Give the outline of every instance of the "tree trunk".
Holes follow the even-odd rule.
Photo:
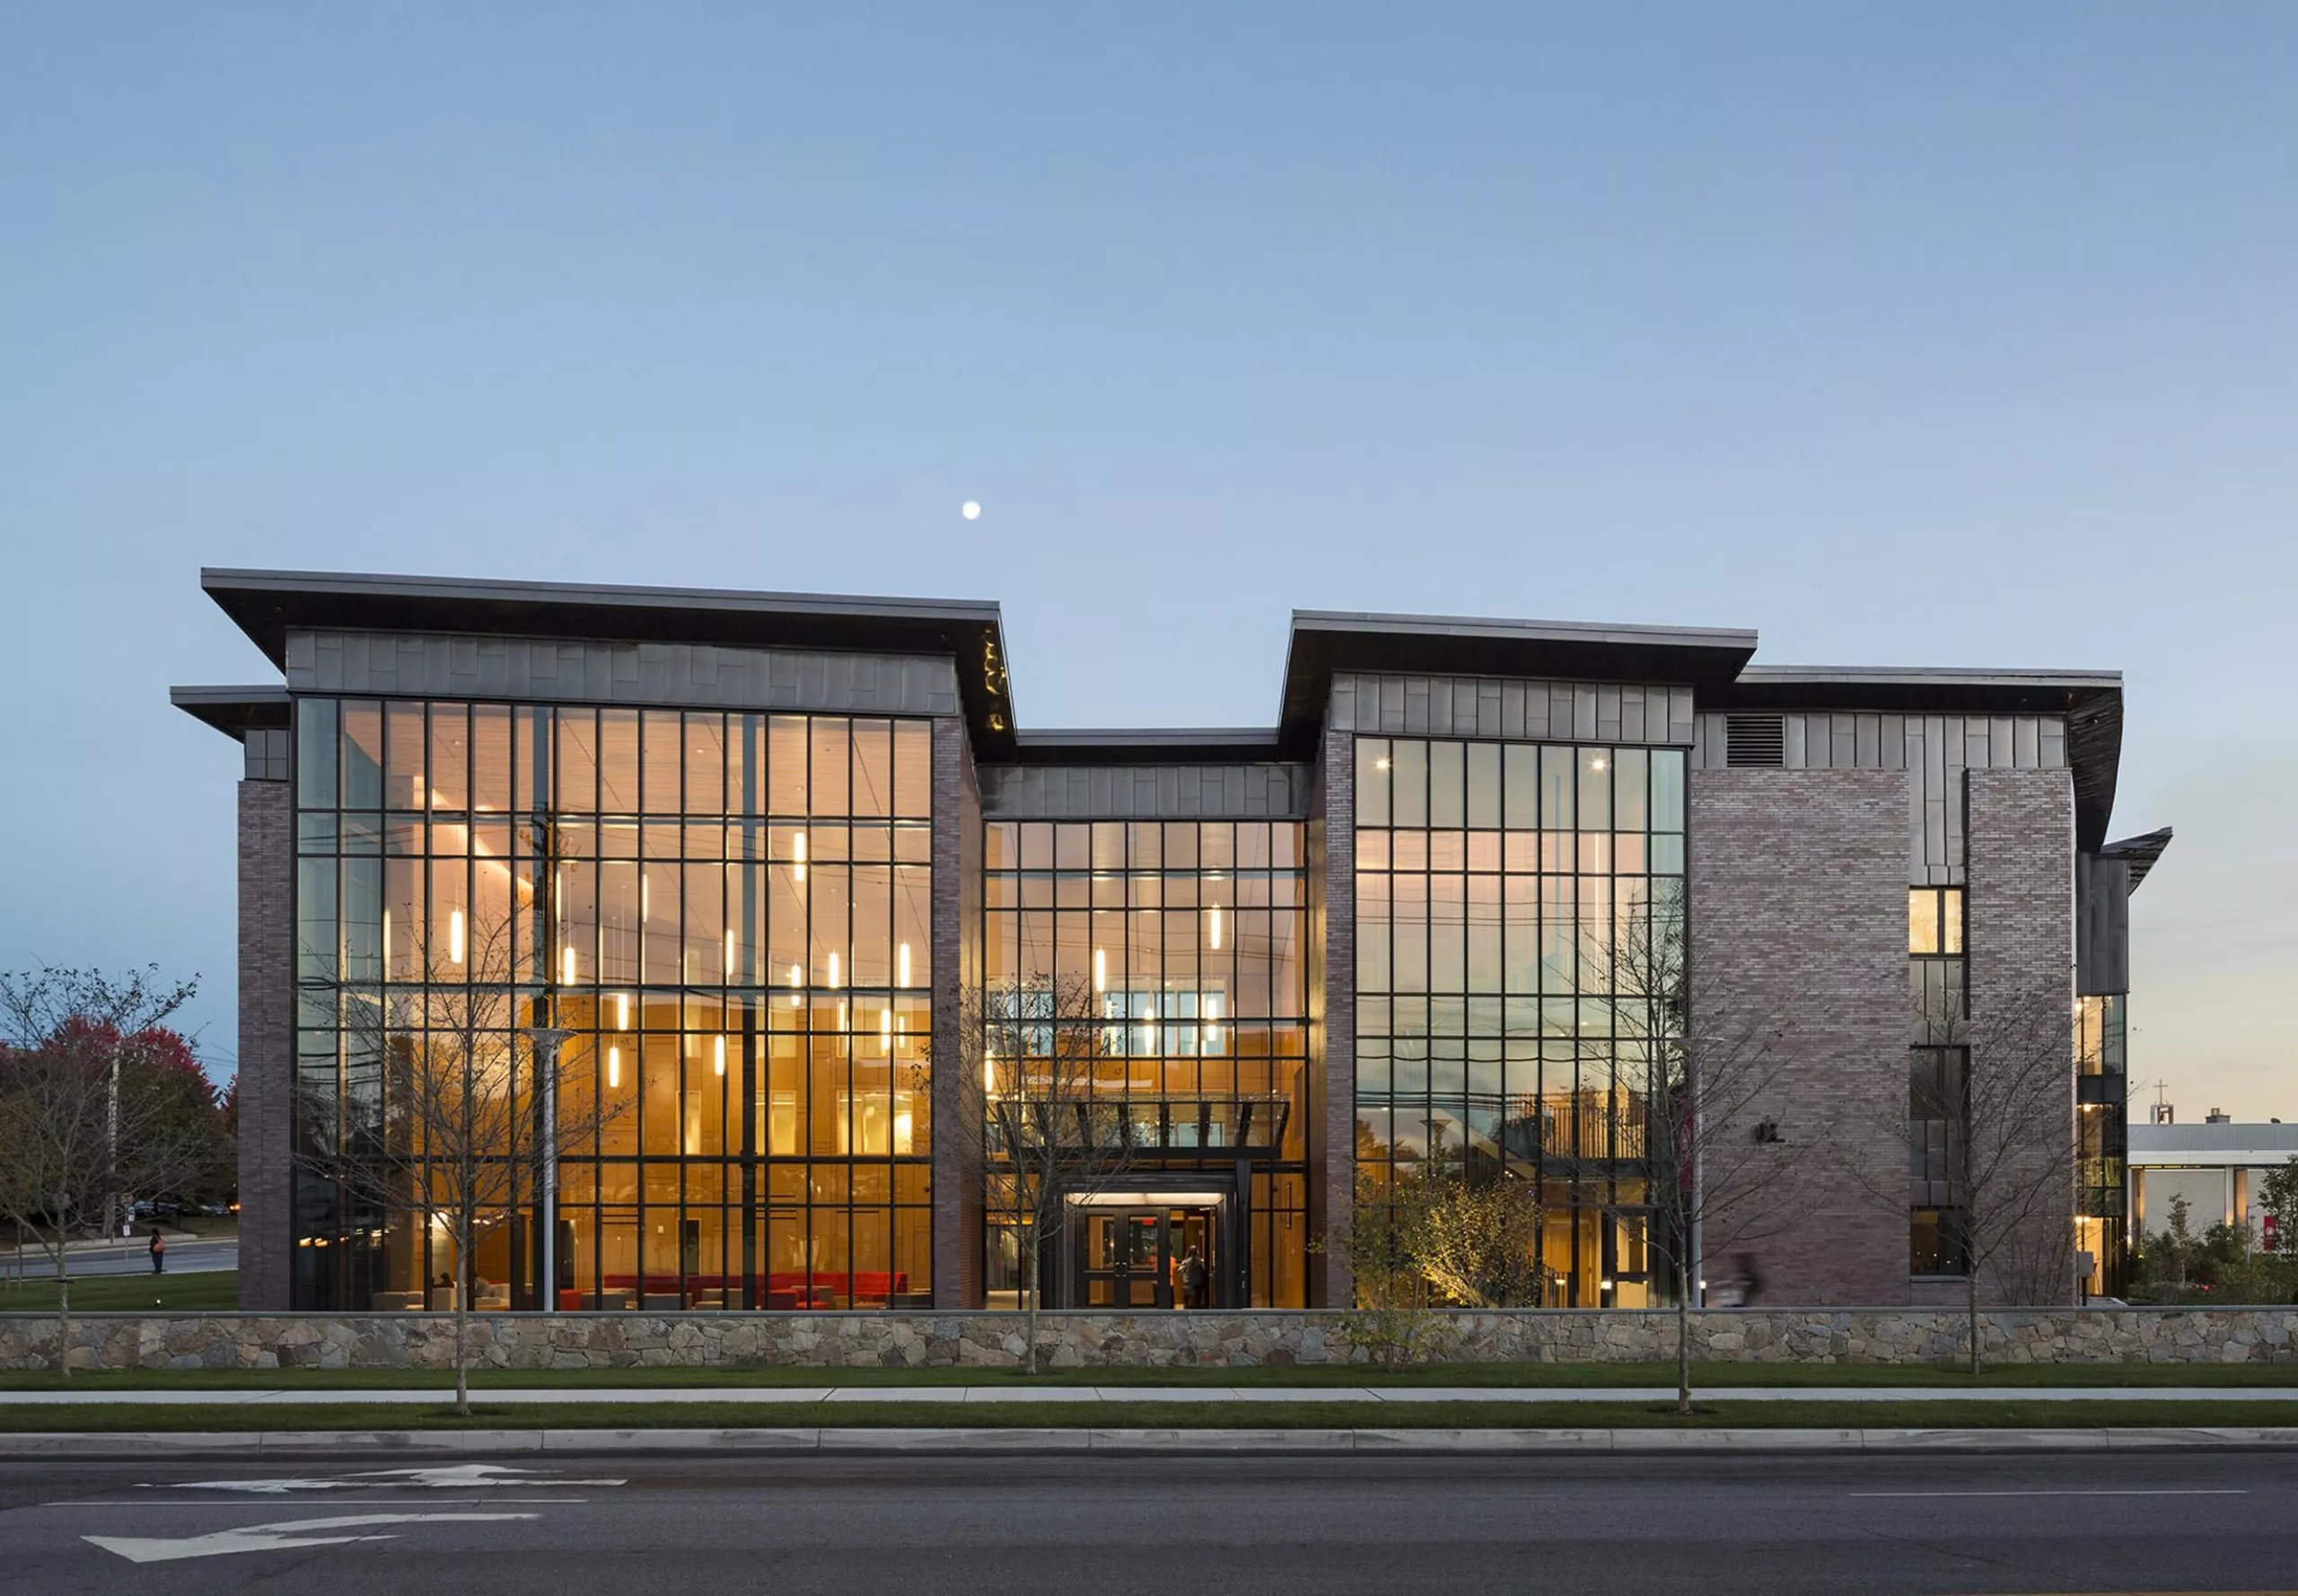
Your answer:
[[[1025,1373],[1034,1377],[1038,1372],[1038,1330],[1040,1291],[1039,1285],[1039,1256],[1036,1242],[1036,1227],[1032,1227],[1030,1243],[1024,1250],[1026,1325]]]
[[[1692,1409],[1689,1376],[1688,1330],[1690,1270],[1685,1267],[1680,1273],[1677,1321],[1677,1369],[1679,1382],[1677,1412],[1680,1416],[1691,1416]]]
[[[467,1224],[457,1240],[458,1258],[453,1302],[453,1337],[452,1360],[455,1377],[455,1412],[459,1417],[470,1416],[468,1373],[467,1334],[468,1307],[471,1298],[472,1266],[469,1229]]]
[[[1982,1373],[1983,1364],[1980,1332],[1977,1269],[1974,1264],[1967,1276],[1967,1330],[1969,1358],[1969,1372],[1975,1378]]]
[[[72,1325],[69,1306],[68,1241],[60,1234],[54,1253],[58,1299],[57,1311],[59,1333],[57,1354],[57,1366],[60,1378],[68,1381],[71,1376],[69,1356]]]

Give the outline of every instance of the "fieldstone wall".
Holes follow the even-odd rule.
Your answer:
[[[607,1313],[470,1315],[467,1330],[477,1363],[504,1368],[624,1368],[636,1366],[945,1367],[1011,1365],[1025,1349],[1026,1316],[1005,1312],[704,1313],[683,1315]],[[91,1315],[75,1318],[69,1357],[77,1368],[443,1368],[452,1365],[452,1315],[397,1313],[367,1315]],[[2010,1310],[1983,1315],[1988,1359],[2004,1364],[2298,1362],[2298,1306],[2238,1309]],[[1349,1313],[1313,1312],[1044,1313],[1039,1340],[1054,1367],[1341,1364],[1364,1361],[1346,1337]],[[1691,1316],[1692,1357],[1720,1362],[1901,1364],[1956,1361],[1963,1355],[1963,1315],[1919,1310],[1751,1310],[1701,1311]],[[1672,1359],[1675,1320],[1668,1311],[1451,1313],[1443,1362],[1637,1363]],[[55,1361],[57,1330],[52,1316],[0,1314],[0,1368],[46,1367]]]

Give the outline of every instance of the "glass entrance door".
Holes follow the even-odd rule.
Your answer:
[[[1217,1243],[1220,1232],[1215,1209],[1192,1207],[1172,1209],[1168,1215],[1168,1277],[1174,1304],[1190,1309],[1228,1306],[1222,1287]]]
[[[1127,1309],[1162,1309],[1173,1306],[1170,1223],[1164,1211],[1150,1209],[1101,1209],[1090,1212],[1087,1222],[1084,1306]]]
[[[1137,1310],[1228,1307],[1220,1256],[1221,1228],[1218,1207],[1170,1206],[1096,1207],[1084,1214],[1082,1307]]]

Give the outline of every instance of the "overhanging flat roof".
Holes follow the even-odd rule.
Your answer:
[[[2114,802],[2123,721],[2121,672],[2110,671],[1964,670],[1750,665],[1731,682],[1702,695],[1702,710],[1759,709],[1857,711],[1922,715],[2062,715],[2067,721],[2067,754],[2074,788],[2078,847],[2095,851],[2103,846]]]
[[[2172,828],[2165,827],[2145,834],[2109,844],[2100,850],[2101,856],[2125,860],[2127,869],[2129,888],[2134,890],[2143,882],[2172,841]]]
[[[1071,729],[1021,732],[1016,736],[1016,759],[1019,763],[1043,765],[1121,765],[1255,763],[1284,759],[1278,730],[1272,728],[1162,728],[1154,729]]]
[[[170,704],[215,729],[238,740],[250,727],[285,728],[289,723],[289,696],[284,685],[180,686],[170,688]]]
[[[1778,666],[1750,664],[1730,682],[1706,695],[1702,708],[1842,709],[1925,714],[2065,714],[2082,701],[2102,693],[2120,694],[2121,673],[2110,671],[2029,671]]]
[[[1304,750],[1324,718],[1333,675],[1343,672],[1505,676],[1693,685],[1704,688],[1734,679],[1755,652],[1758,636],[1751,630],[1347,612],[1295,610],[1293,617],[1280,708],[1280,730],[1289,749]]]
[[[2279,1165],[2298,1152],[2298,1124],[2241,1122],[2160,1125],[2132,1123],[2127,1129],[2127,1162],[2134,1166],[2152,1167],[2186,1165],[2228,1167]]]
[[[692,643],[952,657],[977,758],[987,763],[1081,764],[1241,762],[1312,757],[1337,672],[1471,675],[1691,686],[1702,709],[1855,710],[1914,714],[2066,715],[2080,847],[2101,850],[2112,808],[2123,720],[2119,672],[1754,666],[1754,630],[1338,611],[1293,613],[1276,727],[1017,731],[1000,609],[996,602],[338,573],[204,569],[202,589],[283,670],[290,629],[432,631],[484,636]],[[285,722],[285,692],[276,688],[178,688],[178,706],[225,731]],[[2135,885],[2162,848],[2141,860],[2133,853]]]
[[[274,662],[285,667],[286,633],[293,628],[446,632],[502,636],[557,637],[952,656],[977,748],[1009,749],[1013,717],[1000,608],[995,601],[816,594],[338,573],[204,568],[201,587]]]

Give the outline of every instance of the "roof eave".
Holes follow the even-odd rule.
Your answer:
[[[1324,718],[1334,675],[1343,672],[1478,676],[1687,685],[1701,688],[1735,678],[1751,657],[1759,641],[1753,630],[1304,610],[1293,613],[1280,706],[1280,732],[1289,751],[1298,756],[1309,749]]]
[[[364,574],[209,568],[201,572],[202,589],[276,664],[285,667],[286,635],[293,628],[440,632],[472,635],[684,643],[951,657],[955,661],[960,697],[978,748],[995,752],[1009,748],[1014,722],[1000,607],[993,601],[942,600],[489,580]]]
[[[1250,764],[1279,761],[1285,758],[1279,730],[1273,728],[1178,728],[1108,729],[1094,728],[1031,731],[1016,733],[1013,762],[1035,765],[1201,764]]]
[[[290,723],[290,699],[285,687],[276,684],[233,686],[180,685],[169,689],[171,706],[214,729],[236,740],[254,727],[284,728]]]

